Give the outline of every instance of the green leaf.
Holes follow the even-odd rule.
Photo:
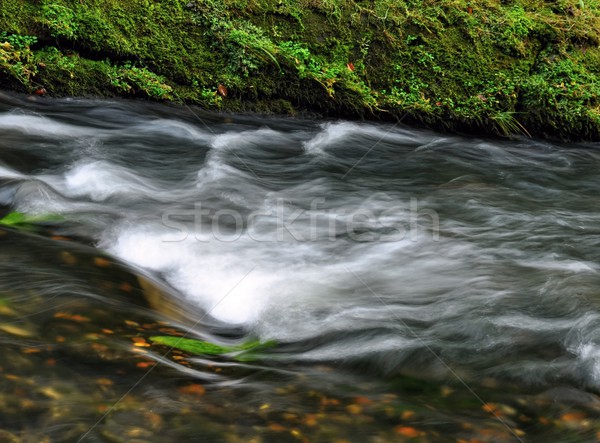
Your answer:
[[[11,226],[24,223],[26,220],[26,215],[22,213],[18,212],[12,212],[7,215],[4,218],[0,219],[0,224]]]
[[[33,216],[28,215],[24,213],[18,212],[11,212],[0,220],[0,225],[3,225],[15,227],[24,227],[37,223],[51,222],[55,222],[62,221],[63,217],[59,215],[53,214],[48,214]]]
[[[233,357],[237,360],[246,361],[257,359],[255,352],[275,345],[276,341],[261,342],[257,340],[252,340],[236,346],[222,346],[200,340],[171,336],[153,336],[149,338],[151,342],[163,345],[196,355],[220,355],[237,352],[241,353]]]
[[[194,354],[220,355],[232,352],[237,350],[237,348],[231,347],[226,347],[199,340],[172,336],[150,336],[150,341]]]

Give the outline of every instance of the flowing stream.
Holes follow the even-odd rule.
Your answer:
[[[600,145],[555,143],[522,138],[505,140],[446,135],[389,124],[218,115],[191,108],[121,101],[35,99],[0,93],[0,217],[17,211],[34,222],[2,227],[0,235],[0,441],[96,442],[469,441],[598,441],[600,433]],[[151,341],[157,335],[184,336],[234,347],[253,340],[271,344],[246,360],[229,355],[192,355]]]

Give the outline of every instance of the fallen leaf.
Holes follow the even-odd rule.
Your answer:
[[[346,407],[346,410],[351,414],[356,415],[361,413],[362,411],[362,409],[360,405],[355,404],[351,404]]]
[[[63,262],[70,265],[75,265],[77,262],[77,258],[71,253],[67,251],[61,251],[60,255]]]
[[[362,405],[368,405],[373,404],[373,400],[367,397],[363,396],[358,396],[353,399],[354,401],[354,403]]]
[[[318,424],[317,415],[315,414],[308,414],[305,416],[304,423],[305,425],[309,427],[313,427],[317,425]]]
[[[401,417],[403,420],[407,420],[414,416],[415,414],[415,412],[410,410],[407,410],[402,412]]]
[[[90,321],[90,319],[84,316],[77,314],[72,314],[64,312],[56,312],[54,315],[55,318],[59,318],[74,321],[79,323],[88,322]]]
[[[562,415],[560,418],[563,421],[580,421],[586,418],[586,417],[583,413],[577,412],[570,412],[572,413],[567,413]]]
[[[48,386],[49,387],[41,387],[40,392],[49,398],[56,400],[60,399],[63,395],[61,394],[53,388]]]
[[[109,267],[111,263],[110,262],[110,261],[105,258],[101,257],[95,257],[94,260],[93,259],[95,265],[99,267]]]
[[[22,351],[23,353],[28,354],[32,354],[41,352],[42,351],[38,348],[24,348]]]
[[[482,408],[483,410],[490,413],[494,414],[497,410],[497,405],[493,403],[487,403],[482,406]]]
[[[421,435],[421,432],[416,429],[412,427],[402,426],[398,426],[394,428],[394,431],[398,434],[406,437],[413,438],[417,437]]]
[[[35,332],[27,328],[11,324],[0,325],[0,330],[14,336],[23,337],[31,337],[35,335]]]
[[[132,291],[133,290],[133,286],[127,282],[125,282],[119,285],[119,289],[123,291],[128,293]]]
[[[178,392],[182,394],[187,395],[201,396],[205,394],[205,389],[202,385],[198,384],[191,384],[189,385],[188,385],[177,388]]]
[[[138,362],[137,364],[136,362],[136,367],[143,369],[146,369],[154,365],[154,362]]]
[[[269,430],[276,432],[282,432],[287,430],[288,429],[279,424],[275,423],[270,423],[268,426]]]

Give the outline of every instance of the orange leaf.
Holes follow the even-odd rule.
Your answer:
[[[177,389],[181,394],[190,395],[201,396],[205,394],[205,389],[202,385],[198,384],[191,384],[186,386],[180,387]]]
[[[94,264],[100,268],[106,268],[110,266],[110,261],[109,261],[103,257],[94,257]]]
[[[306,426],[313,427],[317,425],[318,423],[317,416],[314,414],[307,414],[305,418],[304,423]]]
[[[420,436],[422,434],[418,430],[412,427],[400,426],[395,427],[394,429],[396,433],[406,437],[412,438]]]
[[[355,68],[352,62],[348,62],[350,63],[347,63],[347,67],[350,71],[354,71],[355,69]]]
[[[570,413],[567,413],[561,416],[561,420],[566,421],[579,421],[584,420],[586,416],[582,413],[574,412]]]
[[[401,417],[403,420],[407,420],[414,416],[415,414],[415,412],[410,410],[407,410],[402,412]]]
[[[125,292],[131,292],[133,289],[132,285],[127,282],[125,282],[119,285],[119,289]]]
[[[283,426],[279,424],[275,423],[270,423],[269,426],[268,426],[271,431],[277,432],[281,432],[286,430],[287,429]]]
[[[494,413],[497,411],[497,405],[493,403],[487,403],[482,406],[482,409],[485,411],[493,414]]]
[[[41,349],[37,348],[26,348],[22,350],[23,353],[28,354],[38,353],[41,352]]]
[[[350,414],[355,414],[353,415],[360,414],[362,411],[362,409],[360,405],[355,404],[351,404],[347,406],[346,409]]]
[[[373,403],[373,399],[372,401],[370,398],[363,396],[359,396],[354,398],[354,402],[357,404],[365,405],[369,405]]]
[[[228,93],[228,91],[227,89],[223,84],[219,84],[217,89],[219,94],[223,97],[227,97]]]
[[[54,314],[55,319],[56,318],[60,318],[69,320],[74,321],[79,323],[88,322],[90,321],[90,319],[81,315],[77,314],[71,314],[64,312],[58,312]]]
[[[154,365],[156,363],[152,362],[138,362],[137,364],[136,362],[136,367],[143,369],[146,369]]]

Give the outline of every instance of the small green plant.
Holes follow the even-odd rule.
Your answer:
[[[77,54],[70,54],[70,56],[63,54],[60,50],[55,47],[49,47],[42,50],[45,62],[53,67],[66,73],[72,80],[75,76],[74,71],[75,73]],[[38,57],[40,54],[38,52]]]
[[[42,6],[42,22],[48,29],[51,36],[58,38],[65,38],[73,40],[78,36],[78,26],[75,13],[71,8],[56,4],[46,4]]]
[[[109,67],[107,71],[111,83],[118,91],[123,92],[137,94],[143,94],[149,97],[159,99],[173,99],[173,88],[167,84],[165,78],[152,72],[144,67],[138,67],[128,63],[120,67],[113,66],[107,63]]]
[[[331,97],[334,95],[334,86],[341,78],[346,67],[328,63],[312,55],[309,49],[298,43],[290,41],[286,41],[281,43],[278,47],[280,56],[290,65],[295,68],[300,79],[309,78],[317,82],[322,85]]]
[[[37,37],[28,35],[10,34],[6,32],[0,32],[0,42],[4,43],[6,42],[10,44],[13,49],[21,51],[23,50],[27,50],[38,41]]]
[[[490,116],[491,119],[496,125],[502,135],[509,136],[515,134],[521,134],[526,136],[531,137],[531,136],[525,127],[517,120],[515,116],[516,112],[508,111],[497,111]]]
[[[135,66],[125,66],[125,76],[137,87],[138,91],[142,91],[147,95],[151,97],[163,99],[173,99],[172,91],[172,87],[166,83],[165,77],[156,74],[143,67],[139,68]]]
[[[275,56],[276,48],[273,42],[265,35],[261,29],[250,23],[245,21],[240,21],[225,34],[224,41],[226,48],[230,54],[230,65],[234,71],[241,72],[245,77],[258,69],[267,62],[272,62],[279,67],[279,65]]]
[[[206,88],[202,88],[200,95],[201,99],[206,105],[219,107],[222,102],[222,96],[218,94],[217,90]]]
[[[37,38],[33,36],[10,34],[3,32],[0,35],[0,70],[5,72],[23,85],[30,86],[32,77],[37,74],[37,68],[34,62],[33,53],[29,46],[37,42]]]

